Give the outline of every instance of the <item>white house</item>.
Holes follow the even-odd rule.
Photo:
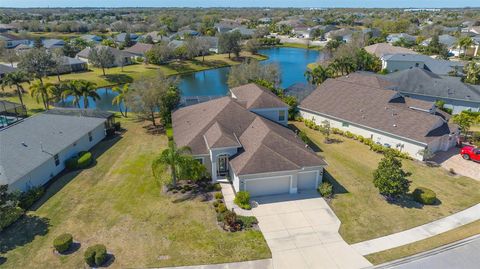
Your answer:
[[[10,190],[16,190],[25,191],[34,186],[41,186],[65,169],[65,161],[83,151],[87,151],[106,137],[106,130],[113,127],[113,114],[108,112],[100,112],[88,110],[64,109],[54,109],[25,119],[4,129],[0,130],[0,142],[2,149],[0,156],[0,184],[8,184]]]
[[[372,139],[375,143],[407,153],[413,158],[422,160],[421,150],[428,148],[431,152],[445,151],[455,146],[458,133],[458,126],[448,124],[448,118],[444,115],[436,112],[434,103],[408,98],[397,92],[386,88],[393,84],[373,76],[355,73],[348,76],[335,79],[328,79],[318,87],[315,91],[302,101],[299,107],[300,113],[303,118],[315,121],[320,126],[327,120],[332,128],[336,128]]]
[[[193,156],[206,166],[212,178],[213,182],[229,180],[236,191],[247,191],[253,196],[293,193],[316,189],[322,180],[323,170],[326,163],[300,140],[295,133],[286,127],[288,115],[288,106],[267,89],[251,84],[242,86],[231,89],[231,96],[221,98],[182,108],[174,112],[172,116],[172,123],[175,143],[179,146],[187,146],[191,148]]]

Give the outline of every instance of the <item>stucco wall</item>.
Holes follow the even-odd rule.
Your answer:
[[[336,128],[340,129],[344,131],[349,131],[357,135],[360,135],[366,138],[371,138],[374,142],[378,142],[383,145],[389,144],[391,148],[395,148],[403,152],[406,152],[413,158],[421,160],[422,156],[418,154],[419,151],[425,148],[426,145],[416,144],[403,139],[378,132],[371,130],[366,129],[360,126],[355,125],[350,123],[346,125],[342,122],[334,119],[328,118],[309,112],[300,109],[300,114],[303,118],[315,121],[317,125],[321,125],[323,120],[329,120],[331,128]]]
[[[34,186],[38,186],[43,185],[59,173],[65,169],[65,161],[77,154],[81,151],[85,151],[89,150],[98,143],[105,138],[105,132],[104,123],[101,124],[92,130],[92,141],[89,141],[88,133],[87,133],[74,143],[59,152],[52,152],[51,158],[19,179],[9,186],[13,190],[19,190],[24,191]],[[60,162],[58,166],[55,166],[54,155],[58,153]]]
[[[412,98],[431,102],[434,102],[438,100],[442,100],[445,101],[445,107],[453,110],[453,114],[458,114],[463,111],[468,110],[470,110],[476,112],[480,111],[480,102],[474,103],[476,102],[472,102],[457,100],[448,99],[444,98],[427,96],[414,94],[405,92],[404,95]]]
[[[386,69],[390,72],[394,72],[403,70],[415,67],[424,68],[424,63],[420,61],[402,61],[386,60],[382,60],[382,69]]]
[[[267,109],[252,109],[251,111],[261,116],[266,118],[284,125],[287,125],[288,123],[288,108],[269,108]],[[285,111],[285,117],[283,121],[280,121],[279,118],[279,111],[281,111],[281,110]]]

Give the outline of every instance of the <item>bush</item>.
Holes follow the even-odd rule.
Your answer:
[[[220,202],[216,208],[216,212],[219,213],[223,213],[227,211],[227,209],[225,205],[226,204],[221,203]]]
[[[239,191],[236,196],[234,200],[235,204],[236,204],[243,209],[251,210],[250,201],[250,195],[248,192],[244,191]]]
[[[242,223],[242,227],[245,229],[251,228],[254,226],[252,225],[258,224],[258,221],[256,217],[252,216],[237,216],[238,220]]]
[[[214,201],[213,204],[213,205],[215,208],[219,206],[220,203],[218,201]]]
[[[223,194],[220,192],[216,192],[214,196],[216,200],[217,199],[223,199]]]
[[[322,195],[320,196],[328,198],[332,197],[333,193],[333,185],[328,182],[324,182],[318,187],[318,192]]]
[[[302,131],[300,131],[299,134],[300,139],[305,143],[307,144],[309,143],[309,139],[306,133]]]
[[[79,152],[78,156],[68,159],[65,163],[66,167],[70,170],[79,169],[85,168],[91,164],[93,159],[91,153],[86,151],[81,151],[83,152]]]
[[[219,183],[215,183],[213,186],[213,189],[216,191],[221,191],[222,188],[220,184]]]
[[[104,263],[107,256],[106,248],[103,244],[98,244],[93,246],[88,247],[84,254],[84,258],[86,263],[90,266],[100,266]]]
[[[229,231],[233,232],[238,231],[242,229],[242,223],[238,220],[237,215],[235,212],[230,211],[226,211],[224,214],[224,223],[226,227]]]
[[[417,188],[411,193],[414,199],[414,200],[422,204],[427,205],[431,205],[435,203],[436,201],[436,193],[433,191],[427,188],[421,187]]]
[[[53,244],[54,248],[60,253],[62,253],[68,250],[69,249],[73,242],[73,238],[71,234],[65,233],[58,236],[54,239]]]
[[[24,211],[19,207],[9,207],[7,208],[2,208],[2,211],[0,211],[0,231],[14,222],[23,215]]]
[[[45,191],[44,187],[40,186],[38,186],[32,188],[25,192],[21,193],[20,197],[19,198],[19,205],[22,209],[26,210],[32,206],[44,193]]]
[[[169,127],[171,128],[167,128],[166,131],[166,135],[169,141],[172,140],[173,140],[173,128]]]

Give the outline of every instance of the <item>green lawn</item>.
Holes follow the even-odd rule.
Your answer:
[[[370,262],[376,265],[379,264],[410,256],[419,253],[434,249],[442,246],[448,244],[476,235],[480,233],[480,221],[476,221],[457,228],[447,232],[410,244],[388,250],[368,255],[366,257]]]
[[[367,240],[412,228],[449,215],[474,205],[480,202],[480,182],[464,177],[456,176],[452,177],[442,168],[430,168],[416,161],[403,160],[404,169],[412,173],[410,178],[412,182],[410,191],[419,186],[427,187],[435,191],[440,201],[440,205],[419,207],[417,203],[405,202],[397,205],[387,203],[378,193],[372,182],[373,172],[382,156],[369,150],[368,147],[356,141],[334,135],[333,137],[340,139],[341,143],[327,144],[323,143],[324,138],[319,132],[306,128],[304,124],[295,122],[295,126],[305,131],[310,138],[316,143],[321,150],[320,155],[324,156],[328,165],[327,170],[335,186],[336,196],[329,204],[342,222],[340,229],[341,236],[350,244]]]
[[[127,131],[121,139],[102,142],[95,149],[96,165],[79,173],[71,172],[58,179],[49,189],[47,193],[50,198],[44,198],[43,204],[37,205],[38,209],[30,212],[26,218],[14,224],[0,235],[0,254],[7,260],[1,266],[7,268],[84,268],[83,253],[87,247],[97,243],[104,243],[115,258],[112,268],[136,268],[219,263],[268,258],[272,255],[260,231],[250,231],[233,233],[225,232],[217,226],[214,208],[210,202],[202,202],[198,197],[182,201],[180,193],[176,198],[162,194],[161,183],[152,176],[151,161],[168,144],[165,135],[157,136],[147,135],[141,123],[128,120],[122,122]],[[53,253],[52,242],[55,237],[64,232],[71,233],[76,241],[81,242],[81,248],[72,254],[59,256]]]
[[[305,44],[295,43],[291,43],[285,42],[278,46],[285,47],[299,48],[306,49],[317,50],[321,50],[322,48],[323,47],[317,46],[311,46],[313,45],[308,46]]]

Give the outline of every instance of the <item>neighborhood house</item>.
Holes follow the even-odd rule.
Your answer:
[[[288,118],[288,106],[268,90],[253,84],[249,84],[231,89],[231,96],[221,98],[179,109],[172,114],[174,138],[178,146],[187,146],[191,148],[193,156],[205,165],[210,173],[213,182],[230,179],[235,191],[247,191],[253,196],[292,193],[316,189],[322,180],[323,169],[326,165],[325,161],[317,155],[301,141],[297,135],[285,126]]]
[[[0,185],[8,184],[11,190],[25,191],[32,187],[43,185],[59,173],[65,169],[65,161],[83,151],[87,151],[106,137],[107,130],[113,128],[114,119],[112,113],[89,110],[65,109],[54,109],[22,120],[0,131],[0,140],[2,147],[2,154],[0,154]]]
[[[319,86],[314,92],[301,102],[299,106],[300,113],[303,118],[312,120],[318,125],[322,125],[325,121],[329,122],[331,127],[336,128],[371,139],[378,144],[407,153],[413,158],[423,160],[422,150],[427,148],[432,152],[445,151],[456,145],[458,133],[458,126],[448,124],[447,115],[438,113],[433,102],[428,102],[405,97],[401,93],[386,89],[392,87],[393,83],[368,75],[355,73],[347,76],[335,79],[329,79]]]

